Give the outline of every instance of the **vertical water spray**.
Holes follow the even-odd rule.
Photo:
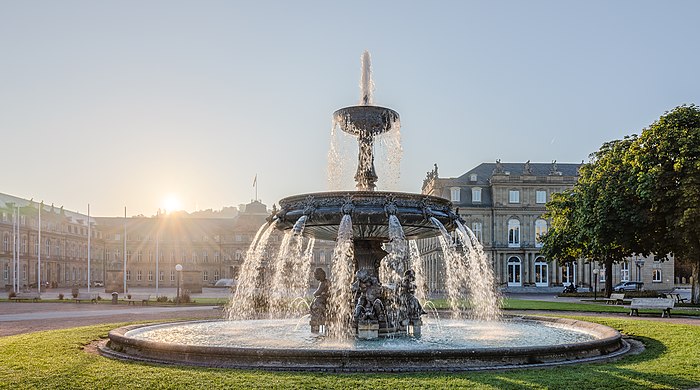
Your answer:
[[[262,263],[267,253],[267,248],[270,236],[275,229],[278,219],[269,224],[264,224],[258,231],[245,256],[244,262],[239,273],[237,287],[225,310],[225,317],[231,320],[236,319],[241,319],[256,318],[267,311],[266,297],[264,293],[264,285],[262,279]]]
[[[353,336],[352,327],[352,303],[353,299],[351,289],[351,284],[353,279],[354,267],[354,255],[352,222],[350,214],[345,214],[342,219],[339,228],[336,244],[333,255],[332,273],[329,303],[329,311],[328,315],[329,323],[329,335],[334,338],[345,339],[349,338]]]
[[[370,54],[366,49],[361,56],[361,69],[360,88],[361,90],[360,105],[373,105],[373,96],[374,85],[373,81],[371,77],[371,65]]]

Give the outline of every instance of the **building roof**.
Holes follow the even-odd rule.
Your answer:
[[[35,201],[32,199],[28,200],[11,195],[2,193],[0,193],[0,209],[9,209],[9,204],[13,204],[22,208],[31,207],[38,210],[40,203]],[[52,204],[44,204],[43,211],[45,213],[53,212],[56,215],[60,215],[62,209],[64,216],[71,218],[72,222],[81,224],[87,226],[87,215],[72,211],[66,210],[61,207],[57,207]],[[91,216],[91,219],[94,224],[95,218]]]
[[[482,163],[457,178],[457,182],[470,182],[470,177],[473,173],[477,175],[477,181],[470,183],[481,184],[488,184],[489,180],[496,170],[497,163]],[[549,176],[552,172],[553,164],[551,163],[529,163],[531,172],[530,175],[537,176]],[[578,176],[578,168],[582,165],[579,163],[556,163],[556,169],[562,176]],[[500,163],[503,171],[515,176],[520,176],[525,174],[525,163]]]

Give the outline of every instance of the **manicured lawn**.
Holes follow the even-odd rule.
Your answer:
[[[572,317],[601,323],[610,326],[644,342],[647,348],[642,354],[611,363],[586,364],[566,367],[482,373],[448,374],[349,374],[283,373],[162,366],[120,362],[83,352],[83,346],[94,340],[106,337],[108,330],[124,324],[112,324],[42,332],[0,338],[0,388],[40,388],[44,389],[115,388],[123,389],[144,388],[355,388],[401,389],[406,388],[509,388],[606,389],[688,388],[700,386],[700,326],[672,324],[625,318]]]

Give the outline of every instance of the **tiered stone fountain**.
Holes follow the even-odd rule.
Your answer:
[[[266,225],[262,226],[247,253],[236,291],[226,309],[226,320],[123,327],[110,332],[108,344],[100,349],[105,356],[164,363],[280,370],[350,371],[449,371],[548,365],[595,360],[619,355],[629,350],[619,333],[611,328],[579,321],[536,317],[502,318],[498,308],[499,300],[490,264],[481,246],[446,199],[409,193],[375,191],[377,176],[374,165],[374,142],[382,134],[398,130],[399,116],[394,110],[372,105],[368,53],[363,56],[361,105],[336,110],[333,120],[342,131],[357,137],[359,154],[355,190],[296,195],[282,199]],[[436,312],[427,320],[419,296],[422,263],[414,239],[437,237],[444,252],[446,292],[453,319],[440,319]],[[336,240],[330,275],[318,267],[313,274],[319,283],[306,316],[288,307],[299,307],[309,287],[310,259],[315,239]],[[280,247],[270,259],[270,236],[281,229],[285,234]],[[265,267],[273,274],[267,283],[260,273]],[[309,326],[302,325],[308,315]]]

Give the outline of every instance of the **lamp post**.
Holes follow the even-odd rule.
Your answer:
[[[591,272],[593,272],[594,278],[594,301],[598,300],[597,299],[597,293],[598,275],[599,271],[598,268],[596,268]]]
[[[179,305],[180,303],[180,286],[181,272],[183,268],[181,264],[176,264],[175,269],[177,272],[177,291],[176,304]]]

